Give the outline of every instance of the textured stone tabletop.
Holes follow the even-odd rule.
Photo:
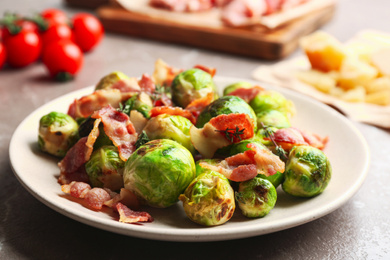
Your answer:
[[[59,213],[46,206],[30,194],[18,181],[12,171],[9,159],[9,143],[14,130],[23,119],[34,110],[49,101],[66,93],[95,84],[97,76],[118,70],[138,75],[151,70],[157,57],[176,67],[187,68],[197,64],[205,64],[218,69],[218,75],[250,79],[252,71],[260,65],[274,63],[261,60],[252,59],[183,46],[172,45],[141,39],[106,33],[104,40],[96,50],[86,55],[82,71],[75,80],[60,84],[47,79],[43,64],[35,64],[26,68],[17,70],[6,69],[0,71],[0,255],[0,259],[390,259],[390,131],[354,122],[354,124],[367,140],[371,156],[370,168],[366,180],[356,194],[347,202],[339,208],[326,216],[303,225],[274,233],[244,239],[214,242],[184,243],[157,241],[135,238],[104,231],[78,222]],[[334,19],[321,28],[335,36],[341,41],[346,41],[363,29],[375,29],[390,33],[389,15],[390,5],[389,0],[340,0]],[[0,13],[7,11],[25,14],[47,8],[60,8],[70,15],[83,10],[69,7],[58,0],[0,0]],[[298,50],[290,56],[301,54]]]

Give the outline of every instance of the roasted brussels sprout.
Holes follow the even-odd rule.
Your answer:
[[[283,113],[287,116],[290,117],[294,115],[295,113],[295,109],[294,105],[291,101],[286,99],[281,93],[274,91],[269,90],[267,91],[263,91],[256,95],[249,103],[249,104],[253,109],[256,114],[258,114],[264,111],[269,110],[277,110]]]
[[[70,116],[66,114],[58,112],[52,112],[40,118],[39,124],[38,143],[41,150],[55,156],[60,157],[64,157],[69,149],[77,142],[78,138],[78,125],[76,121]]]
[[[291,126],[290,121],[287,115],[277,110],[266,110],[257,114],[257,125],[259,130],[262,126],[261,125],[262,122],[265,126],[271,127],[280,128],[287,128]]]
[[[119,81],[124,79],[128,79],[129,77],[123,73],[119,71],[115,71],[107,75],[100,79],[100,81],[96,84],[95,89],[96,90],[109,88],[114,84]]]
[[[240,183],[238,190],[235,194],[236,201],[238,206],[241,210],[244,215],[250,218],[258,218],[266,216],[275,205],[277,200],[277,193],[275,188],[270,181],[269,181],[258,176],[250,180]]]
[[[331,165],[326,155],[319,149],[309,146],[295,146],[290,152],[288,161],[286,162],[285,177],[282,187],[285,192],[294,196],[303,197],[312,197],[322,193],[327,186],[331,178],[332,172]]]
[[[149,138],[150,140],[159,139],[170,139],[175,141],[179,143],[189,150],[193,154],[195,154],[195,149],[191,141],[190,135],[189,131],[192,124],[190,120],[181,116],[171,115],[166,114],[162,114],[157,116],[150,119],[146,125],[143,130]]]
[[[244,113],[249,115],[254,121],[254,129],[257,130],[256,115],[251,107],[242,99],[236,96],[223,96],[214,101],[210,104],[200,113],[196,123],[197,128],[201,128],[214,117],[224,114],[240,113]]]
[[[235,208],[234,192],[227,178],[221,174],[213,171],[209,171],[201,174],[194,179],[187,188],[184,193],[180,195],[179,199],[183,202],[184,211],[189,218],[196,223],[207,226],[211,226],[220,225],[228,221],[233,215]]]
[[[129,158],[126,162],[123,175],[125,188],[132,192],[144,203],[154,207],[163,208],[169,207],[178,201],[178,197],[195,177],[195,163],[192,155],[185,147],[174,141],[167,139],[157,139],[149,142],[139,147]]]
[[[139,112],[146,118],[150,118],[150,117],[149,113],[153,106],[152,100],[151,100],[150,96],[143,92],[140,93],[135,95],[130,98],[126,101],[125,101],[123,106],[122,108],[122,112],[130,116],[130,111],[135,110]]]
[[[85,164],[85,168],[90,181],[93,187],[97,187],[106,188],[113,190],[118,190],[123,187],[123,170],[125,162],[119,157],[118,149],[114,146],[103,146],[93,152],[91,156],[89,161]]]
[[[185,107],[194,100],[201,98],[206,97],[208,93],[216,93],[216,87],[210,74],[200,69],[194,68],[180,73],[175,77],[173,81],[171,86],[172,94],[172,100],[177,106]]]
[[[224,96],[229,94],[234,91],[240,88],[249,88],[253,87],[253,84],[250,83],[245,81],[241,81],[229,85],[224,88],[223,93]]]

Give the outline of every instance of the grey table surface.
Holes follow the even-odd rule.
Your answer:
[[[156,59],[161,58],[175,67],[188,68],[196,64],[203,64],[218,68],[219,76],[230,76],[250,79],[253,70],[260,65],[274,63],[268,61],[253,59],[208,51],[191,47],[168,44],[106,33],[105,38],[97,49],[85,56],[85,62],[82,70],[75,80],[60,84],[47,79],[43,65],[38,63],[23,69],[5,69],[0,72],[0,251],[0,259],[187,259],[359,259],[390,259],[390,185],[390,166],[389,162],[390,131],[383,129],[354,122],[368,142],[371,155],[370,167],[367,178],[359,190],[349,201],[333,212],[319,219],[303,225],[274,233],[244,239],[214,242],[184,243],[147,240],[115,234],[85,225],[60,214],[41,203],[28,192],[18,181],[12,171],[9,159],[9,143],[14,130],[23,119],[34,110],[49,101],[66,93],[95,84],[98,77],[115,70],[119,70],[137,77],[145,72],[150,72]],[[390,33],[390,2],[386,0],[340,0],[334,19],[321,28],[344,42],[363,29],[376,29]],[[58,0],[0,0],[0,14],[9,11],[24,14],[53,7],[62,9],[70,15],[85,10],[68,7]],[[299,49],[289,57],[302,54]]]

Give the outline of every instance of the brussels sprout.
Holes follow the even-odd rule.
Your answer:
[[[228,221],[233,215],[235,208],[234,192],[227,178],[221,174],[213,171],[206,172],[198,176],[192,181],[183,194],[181,194],[179,198],[183,203],[184,211],[189,218],[196,223],[207,226],[211,226],[220,225]]]
[[[236,96],[223,96],[209,104],[200,114],[195,125],[199,128],[201,128],[214,117],[224,114],[239,113],[244,113],[249,115],[254,121],[254,129],[257,130],[256,115],[251,107],[242,99]]]
[[[126,100],[122,108],[122,112],[130,116],[130,114],[131,110],[135,110],[139,112],[146,118],[150,118],[150,117],[149,113],[153,106],[153,104],[151,98],[146,93],[142,92],[138,94],[137,94]]]
[[[195,162],[190,152],[185,147],[174,141],[167,139],[160,139],[151,141],[139,147],[129,158],[126,162],[123,175],[125,188],[132,192],[144,203],[154,207],[163,208],[169,207],[178,201],[178,197],[195,177]]]
[[[190,120],[181,116],[164,114],[162,114],[155,117],[151,118],[143,129],[146,134],[150,140],[159,139],[170,139],[175,141],[179,143],[189,150],[193,155],[196,152],[191,140],[189,131],[192,124]]]
[[[236,200],[239,207],[244,215],[250,218],[258,218],[266,216],[275,205],[277,200],[277,193],[275,188],[270,181],[269,181],[258,176],[248,181],[242,182],[239,184],[239,188],[235,195]]]
[[[291,101],[286,99],[281,93],[274,91],[262,91],[253,98],[248,104],[252,107],[256,114],[258,114],[264,111],[269,110],[277,110],[283,113],[289,117],[291,117],[295,112],[295,108],[292,102]]]
[[[100,79],[100,80],[95,87],[95,90],[110,88],[112,85],[119,81],[124,79],[128,79],[129,77],[123,73],[118,71],[117,71],[109,74]]]
[[[123,170],[125,162],[119,157],[118,149],[114,146],[103,146],[93,152],[91,156],[89,161],[85,164],[85,168],[91,184],[94,187],[108,188],[112,190],[118,190],[123,187]]]
[[[211,165],[215,165],[219,163],[222,160],[218,159],[200,159],[202,160],[198,160],[195,165],[196,171],[196,176],[198,176],[202,174],[203,173],[213,171],[209,169],[201,166],[200,164],[201,162],[205,162]]]
[[[172,96],[172,100],[177,106],[185,107],[194,100],[201,98],[206,97],[208,93],[216,93],[216,87],[210,74],[200,69],[193,68],[180,73],[175,77],[173,81],[171,86]]]
[[[294,196],[303,197],[312,197],[322,193],[327,186],[331,178],[332,172],[331,165],[325,154],[319,149],[309,146],[295,146],[290,152],[288,161],[286,162],[285,177],[282,187],[285,192]]]
[[[78,138],[78,125],[76,121],[70,116],[66,114],[58,112],[52,112],[41,117],[39,124],[38,143],[41,150],[48,153],[58,157],[64,157],[69,149],[77,142]]]
[[[234,91],[240,88],[252,88],[253,86],[253,84],[244,81],[240,81],[229,85],[224,88],[223,93],[224,96],[229,94]]]
[[[257,114],[257,123],[258,129],[262,128],[261,124],[262,122],[265,126],[279,128],[287,128],[291,126],[290,121],[286,114],[281,112],[277,110],[266,110]]]

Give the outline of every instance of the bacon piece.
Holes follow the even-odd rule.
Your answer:
[[[140,79],[138,83],[142,92],[144,92],[150,95],[155,91],[155,85],[154,81],[149,75],[145,74],[143,74],[141,79]]]
[[[69,184],[65,184],[61,186],[61,190],[65,193],[69,194],[73,197],[80,198],[84,198],[90,189],[91,191],[91,186],[87,183],[83,182],[79,182],[73,181]]]
[[[190,111],[195,118],[195,122],[201,112],[214,100],[214,93],[210,92],[205,97],[193,100],[190,104],[189,103],[185,109],[185,110]]]
[[[219,133],[229,140],[224,131],[228,129],[232,129],[234,133],[235,129],[244,131],[240,135],[236,136],[232,136],[232,143],[238,142],[242,140],[248,139],[254,136],[254,120],[247,115],[243,113],[236,113],[232,114],[227,115],[223,114],[213,118],[208,122],[215,127],[217,131],[223,131]]]
[[[267,12],[267,3],[263,0],[233,0],[222,9],[221,18],[224,23],[229,26],[233,26],[233,27],[250,25],[251,24],[258,20],[261,16]]]
[[[239,97],[244,100],[248,103],[261,92],[265,89],[259,86],[254,86],[250,88],[239,88],[229,93],[228,95],[235,96]]]
[[[159,106],[151,109],[150,112],[151,117],[155,117],[162,114],[177,115],[184,117],[188,119],[194,124],[195,122],[195,118],[191,112],[183,109],[179,107],[163,106]]]
[[[105,202],[111,199],[111,197],[110,195],[105,189],[101,188],[93,188],[86,193],[84,199],[85,201],[88,205],[90,207],[93,209],[98,210],[102,209],[103,206]]]
[[[120,91],[122,93],[126,93],[130,92],[137,93],[141,91],[141,88],[138,82],[138,79],[133,77],[131,78],[123,79],[119,80],[112,85],[108,88],[106,89],[116,89]]]
[[[258,170],[258,173],[268,176],[275,174],[278,172],[284,173],[285,169],[285,164],[277,155],[273,154],[270,150],[266,149],[263,149],[257,145],[252,143],[251,143],[246,146],[256,153],[251,152],[247,152],[248,156],[253,156],[254,161],[256,162],[256,166]]]
[[[317,148],[321,150],[324,149],[328,141],[328,137],[321,137],[318,135],[314,133],[307,131],[295,128],[297,130],[300,132],[304,140],[311,146]]]
[[[160,59],[157,59],[155,63],[155,68],[152,77],[156,85],[165,86],[171,86],[171,84],[176,75],[183,71],[182,69],[178,69],[170,66]]]
[[[101,121],[100,119],[94,121],[94,126],[89,135],[80,139],[67,153],[63,159],[58,163],[60,170],[60,176],[57,181],[61,184],[67,184],[73,181],[79,181],[88,182],[89,178],[83,166],[89,160],[93,150],[93,146],[96,140],[99,135],[99,131],[98,127]]]
[[[209,10],[214,6],[213,4],[213,0],[150,0],[149,4],[154,7],[176,12],[197,12]]]
[[[133,211],[126,206],[121,203],[117,203],[116,206],[118,212],[120,216],[119,222],[129,223],[146,222],[153,222],[154,220],[149,213],[145,212]]]
[[[308,145],[308,144],[304,139],[302,135],[298,129],[291,127],[289,128],[278,129],[273,135],[273,138],[276,143],[281,146],[284,150],[289,151],[291,150],[293,146],[304,145]],[[267,139],[269,138],[264,138]]]
[[[140,203],[135,194],[128,190],[122,187],[119,194],[115,193],[116,194],[111,194],[112,199],[103,203],[107,206],[111,208],[116,208],[117,203],[119,203],[119,202],[125,205],[130,208],[134,209],[138,209],[140,207]]]
[[[135,93],[123,93],[116,89],[104,89],[100,90],[97,90],[93,93],[89,95],[84,96],[79,99],[74,100],[74,102],[69,106],[68,113],[71,117],[76,118],[85,118],[91,115],[95,111],[100,109],[105,106],[110,105],[116,108],[119,107],[119,103],[124,101],[131,97]]]
[[[224,160],[218,163],[219,164],[212,165],[206,162],[200,162],[199,164],[200,166],[220,173],[230,180],[238,182],[241,182],[246,181],[252,179],[258,174],[257,171],[256,165],[252,164],[242,165],[236,165],[235,167],[228,165],[227,161],[225,160]]]
[[[208,73],[213,77],[215,76],[216,72],[216,68],[213,68],[202,65],[195,65],[194,68],[200,69]]]
[[[122,160],[126,161],[130,155],[134,152],[135,148],[135,143],[138,136],[134,127],[127,115],[113,108],[113,107],[109,105],[99,110],[94,112],[91,117],[94,118],[99,118],[102,120],[104,131],[113,143],[118,149],[120,157]]]

